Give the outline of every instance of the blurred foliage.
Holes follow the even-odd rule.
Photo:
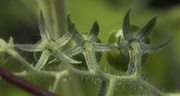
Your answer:
[[[97,20],[100,26],[100,32],[99,36],[104,44],[110,31],[117,27],[122,26],[122,21],[125,14],[131,5],[133,6],[132,12],[130,18],[131,24],[137,25],[141,27],[147,23],[149,19],[158,14],[157,24],[156,22],[155,28],[150,36],[151,42],[152,44],[156,44],[166,40],[174,33],[175,35],[173,39],[170,44],[162,50],[158,52],[150,54],[149,59],[147,63],[142,70],[143,70],[145,79],[149,79],[150,83],[152,80],[157,87],[166,92],[180,92],[180,58],[179,60],[180,54],[180,5],[178,1],[171,2],[172,0],[136,0],[67,0],[67,13],[71,13],[71,18],[75,23],[78,31],[83,33],[89,31],[94,21]],[[38,15],[39,10],[37,6],[33,0],[32,0],[31,4],[29,0],[0,0],[0,38],[8,40],[11,35],[14,39],[15,43],[34,43],[40,39],[38,25]],[[73,79],[61,81],[65,84],[61,84],[58,86],[64,86],[59,88],[58,94],[65,94],[71,90],[75,94],[80,94],[80,92],[75,90],[78,86],[82,91],[80,96],[84,96],[83,94],[87,94],[86,96],[95,96],[98,92],[99,85],[100,83],[98,79],[97,82],[91,82],[93,78],[78,78]],[[33,96],[21,90],[2,80],[0,82],[0,91],[1,95],[6,96]],[[43,87],[48,90],[48,86],[52,84],[53,78],[40,77],[37,76],[33,77],[25,77],[25,79],[39,86]],[[9,70],[10,71],[19,71],[23,69],[14,59],[8,59],[10,60],[0,65]],[[115,89],[115,96],[120,96],[117,94],[123,94],[123,96],[127,96],[137,92],[128,86],[124,85],[126,89],[129,88],[128,91],[119,86]],[[104,56],[100,63],[100,67],[103,71],[105,67],[112,74],[125,74],[115,70],[110,66],[107,63]],[[34,62],[29,56],[25,56],[30,62]],[[130,94],[129,90],[131,90],[131,94]],[[29,55],[32,56],[32,54]]]

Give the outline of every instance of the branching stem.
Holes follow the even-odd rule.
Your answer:
[[[28,70],[34,70],[33,66],[29,63],[17,52],[11,49],[9,49],[5,51],[7,52],[7,53],[20,62],[26,67],[27,67]]]

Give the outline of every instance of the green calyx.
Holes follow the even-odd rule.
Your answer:
[[[149,35],[152,31],[155,25],[157,16],[156,16],[149,21],[146,25],[135,34],[133,33],[132,28],[133,28],[130,24],[129,20],[129,16],[131,11],[131,8],[126,14],[123,21],[123,27],[122,27],[124,39],[129,43],[122,42],[124,41],[121,42],[121,38],[119,41],[117,41],[118,46],[123,49],[124,49],[124,50],[128,48],[124,46],[130,46],[130,42],[135,41],[139,43],[141,47],[141,50],[145,52],[143,53],[147,53],[159,50],[163,48],[167,43],[168,41],[169,43],[170,39],[166,42],[161,44],[152,45],[144,44],[143,42],[147,40]],[[145,47],[146,45],[146,49]]]
[[[72,57],[74,60],[80,61],[83,63],[79,64],[73,65],[75,68],[80,69],[87,69],[87,66],[85,58],[83,54],[81,53],[79,54],[78,54]],[[102,52],[95,52],[96,61],[99,62],[100,62],[100,61],[102,57]],[[76,46],[76,44],[73,40],[69,43],[69,47],[68,48],[70,49]],[[87,38],[88,34],[86,31],[85,33],[81,33],[81,35],[84,37],[82,38]],[[101,40],[98,38],[96,38],[95,41],[95,43],[101,43]]]
[[[130,52],[134,52],[135,49],[129,47],[133,46],[131,45],[133,42],[137,42],[139,44],[141,51],[142,55],[141,56],[141,64],[144,63],[147,58],[145,58],[149,55],[147,53],[153,52],[159,50],[160,50],[171,40],[170,38],[167,42],[160,44],[153,45],[149,45],[150,43],[150,41],[148,37],[149,35],[152,31],[155,25],[157,16],[156,16],[149,21],[143,28],[134,35],[129,21],[129,17],[131,9],[126,13],[126,14],[123,21],[123,34],[125,38],[125,40],[128,42],[124,42],[119,39],[117,43],[119,47],[125,50],[129,50],[130,54],[135,54]],[[128,76],[134,73],[135,69],[135,66],[138,66],[136,65],[135,64],[136,61],[134,61],[135,55],[132,55],[130,59],[130,60],[127,73]]]
[[[106,52],[106,58],[109,64],[114,68],[121,71],[127,71],[130,58],[128,50],[122,50],[118,51],[114,51]],[[126,41],[125,39],[121,28],[117,29],[116,29],[111,32],[110,33],[108,38],[107,41],[108,44],[112,44],[116,46],[117,46],[116,42],[118,41],[118,37],[121,36],[120,40],[125,42]],[[132,30],[133,36],[137,34],[137,32],[141,29],[138,26],[132,25],[130,26]],[[149,55],[144,53],[142,59],[141,57],[142,64],[143,66],[146,61],[148,56]],[[150,42],[149,38],[144,41],[145,44],[149,44]]]
[[[131,46],[132,43],[137,41],[140,46],[142,52],[141,59],[141,66],[147,61],[148,53],[160,50],[168,43],[171,39],[170,39],[164,43],[160,44],[152,45],[148,45],[150,44],[150,40],[148,37],[149,35],[152,31],[155,25],[156,21],[156,16],[153,18],[141,29],[139,27],[130,24],[129,16],[131,11],[131,8],[126,14],[124,18],[123,23],[122,29],[119,29],[121,28],[112,31],[107,41],[108,44],[112,44],[119,47],[120,49],[120,51],[108,52],[106,54],[106,58],[109,64],[113,67],[118,70],[125,71],[127,71],[127,75],[130,75],[135,71],[134,66],[135,66],[134,62],[135,62],[133,58],[136,58],[134,57],[129,56],[130,53],[131,55],[134,49]]]

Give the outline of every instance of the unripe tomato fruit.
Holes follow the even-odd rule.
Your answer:
[[[129,57],[129,52],[127,51],[122,50],[120,51],[114,51],[106,52],[106,59],[109,64],[114,68],[121,71],[127,71],[130,58]],[[121,37],[121,41],[125,41],[123,34],[123,32],[121,28],[120,29],[112,30],[114,31],[110,32],[109,37],[108,35],[107,43],[110,44],[117,46],[117,40],[120,35]],[[142,66],[147,60],[148,55],[147,53],[143,53],[142,56],[141,60]],[[131,28],[133,32],[133,36],[134,35],[138,32],[140,28],[134,25],[131,25]],[[149,38],[145,40],[144,43],[149,44],[150,42]]]
[[[87,67],[87,66],[85,58],[83,54],[81,53],[77,55],[72,57],[72,59],[79,61],[83,61],[82,62],[81,64],[73,64],[74,67],[78,69],[83,69],[81,70],[85,69],[86,71]],[[95,52],[96,61],[99,62],[100,62],[102,56],[102,52]],[[69,43],[69,47],[67,48],[72,48],[76,46],[76,44],[73,40]],[[85,39],[88,35],[88,33],[87,32],[81,34]],[[96,38],[95,42],[97,43],[101,43],[101,40],[98,38]]]
[[[58,61],[56,62],[55,62],[48,64],[45,65],[45,68],[50,68],[58,66],[61,62],[62,61]],[[43,52],[33,52],[33,56],[36,61],[38,61],[39,60],[42,53]],[[51,55],[48,60],[47,62],[49,62],[53,60],[54,58],[55,60],[55,57]],[[35,43],[38,44],[39,44],[43,41],[41,40],[40,40]]]

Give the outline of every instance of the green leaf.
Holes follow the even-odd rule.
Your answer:
[[[129,14],[130,16],[131,7],[128,12],[126,14],[123,20],[123,26],[122,27],[125,40],[129,41],[130,40],[134,39],[132,31],[129,20]]]
[[[87,39],[87,40],[91,41],[95,41],[99,33],[99,26],[97,21],[95,21],[88,36]]]
[[[139,42],[143,42],[149,35],[153,29],[155,25],[157,16],[156,16],[150,20],[144,27],[144,28],[140,30],[140,33],[139,31],[136,37],[136,40]]]
[[[41,9],[40,18],[39,25],[40,33],[41,37],[44,42],[47,42],[51,40],[49,36],[49,34],[46,28],[46,26],[44,18],[42,11]]]

